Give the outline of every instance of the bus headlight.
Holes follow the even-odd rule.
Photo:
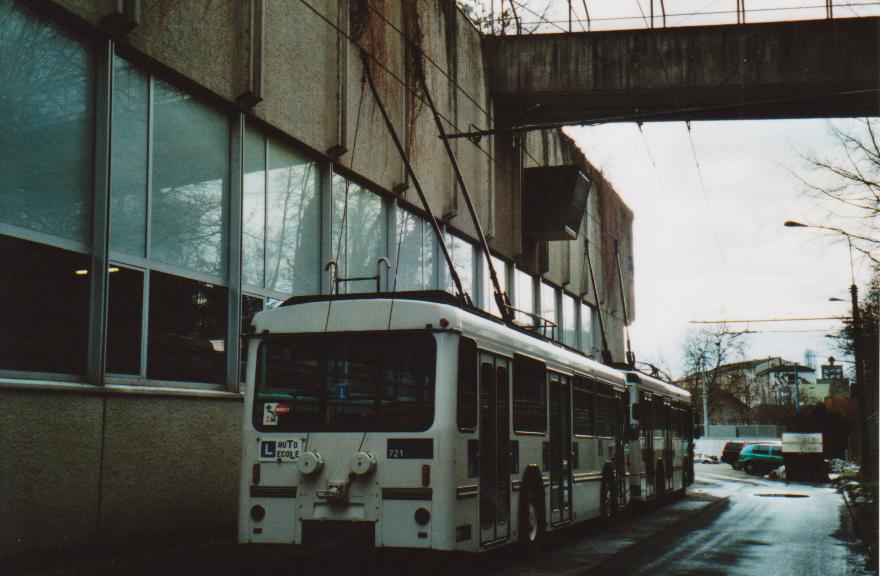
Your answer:
[[[365,476],[370,474],[375,471],[377,464],[376,459],[371,452],[359,451],[352,456],[349,463],[351,473],[357,476]]]
[[[318,452],[308,451],[298,455],[296,462],[296,469],[303,475],[308,476],[320,472],[324,464],[322,457]]]

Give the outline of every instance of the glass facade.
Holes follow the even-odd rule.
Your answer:
[[[95,90],[95,50],[89,43],[79,40],[32,15],[17,2],[0,0],[0,83],[4,87],[0,96],[0,186],[0,222],[88,244],[91,232],[91,193],[93,185]]]
[[[502,317],[495,300],[494,289],[492,284],[488,268],[485,264],[485,260],[481,260],[482,268],[483,272],[482,277],[483,295],[482,300],[482,307],[496,317]],[[508,266],[506,262],[496,257],[492,256],[492,261],[500,287],[503,292],[508,292]]]
[[[562,301],[561,341],[565,344],[572,347],[577,347],[577,316],[578,310],[577,301],[571,296],[567,294],[562,294]]]
[[[514,306],[519,310],[524,311],[516,313],[516,320],[522,324],[527,325],[534,325],[535,319],[524,312],[530,313],[534,313],[535,307],[535,296],[534,291],[535,279],[530,275],[518,269],[515,272],[515,297]]]
[[[387,208],[383,198],[350,180],[334,174],[332,190],[332,211],[331,252],[338,265],[338,276],[345,279],[364,278],[366,280],[352,280],[339,283],[339,293],[372,292],[376,290],[375,276],[377,269],[377,262],[380,257],[387,257]],[[384,267],[379,271],[382,278],[388,278]]]
[[[541,281],[540,286],[540,316],[546,320],[552,323],[545,326],[542,332],[545,336],[556,339],[561,335],[560,324],[558,315],[557,298],[558,289]]]
[[[581,351],[590,356],[594,356],[594,344],[593,340],[594,336],[593,325],[593,321],[594,309],[590,306],[584,303],[580,303],[580,314],[581,318],[580,325],[580,342],[579,346]]]
[[[287,297],[325,292],[333,287],[321,281],[325,262],[336,258],[341,278],[367,278],[340,284],[340,292],[373,292],[378,258],[395,256],[391,270],[381,270],[381,290],[453,290],[452,279],[430,225],[421,216],[355,181],[333,173],[332,163],[318,160],[250,121],[240,131],[241,112],[215,104],[105,50],[106,44],[89,42],[30,12],[26,3],[0,0],[0,75],[6,88],[0,96],[0,249],[0,311],[7,327],[0,339],[0,376],[83,380],[87,373],[100,379],[88,352],[105,348],[104,371],[111,383],[228,388],[242,378],[247,363],[235,338],[259,310],[275,307]],[[476,244],[447,230],[444,237],[465,291],[483,308],[498,315],[487,270]],[[515,307],[536,311],[536,279],[493,257],[503,289],[515,293]],[[541,283],[540,312],[556,321],[558,314],[555,289]],[[106,293],[98,289],[92,262],[109,249]],[[562,306],[562,339],[573,343],[570,310],[575,300],[567,296]],[[94,174],[111,174],[96,203]],[[105,124],[111,127],[107,144],[94,140]],[[108,58],[112,74],[106,79],[97,72]],[[109,144],[109,164],[94,151]],[[108,222],[105,247],[98,228]],[[581,322],[581,345],[589,323]],[[531,324],[532,318],[519,313],[519,321]],[[104,333],[89,329],[104,324]],[[240,149],[242,163],[232,160]]]

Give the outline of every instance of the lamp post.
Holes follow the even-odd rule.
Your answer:
[[[872,477],[874,463],[868,449],[868,440],[867,413],[865,387],[862,363],[862,352],[860,312],[858,301],[858,290],[855,280],[852,247],[852,234],[838,228],[818,225],[806,224],[794,221],[786,221],[783,226],[798,228],[812,228],[826,230],[845,236],[848,242],[851,270],[851,283],[850,290],[852,313],[853,347],[855,378],[854,392],[856,408],[858,448],[862,475],[867,478]],[[836,301],[840,299],[830,299]]]

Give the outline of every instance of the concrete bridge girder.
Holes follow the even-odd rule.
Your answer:
[[[494,37],[487,39],[492,89],[499,110],[512,114],[540,103],[541,107],[528,115],[528,122],[585,121],[608,118],[628,121],[756,119],[767,119],[880,115],[880,17],[604,32]]]

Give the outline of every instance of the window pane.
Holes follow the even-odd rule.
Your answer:
[[[242,295],[241,306],[241,333],[247,333],[248,328],[252,321],[255,314],[263,309],[263,298],[247,295]],[[242,338],[240,348],[240,382],[246,382],[247,357],[249,340]]]
[[[541,282],[540,289],[541,310],[540,315],[545,319],[557,325],[555,328],[551,325],[546,326],[543,332],[545,336],[558,339],[560,333],[558,327],[559,322],[557,314],[556,298],[557,290],[553,287],[545,283]]]
[[[457,421],[459,430],[475,430],[477,422],[477,383],[476,379],[477,363],[477,348],[474,340],[462,337],[459,344],[457,410]]]
[[[574,433],[581,435],[595,435],[595,410],[593,390],[593,381],[579,377],[575,377],[573,388],[573,401]]]
[[[562,342],[570,346],[575,346],[577,334],[576,331],[576,323],[577,303],[575,299],[569,295],[563,294],[562,299],[563,308],[562,313]]]
[[[0,236],[0,316],[3,320],[3,327],[0,331],[0,369],[81,374],[85,372],[88,328],[89,294],[89,256],[5,236]]]
[[[546,370],[543,362],[515,354],[514,359],[513,390],[513,423],[515,431],[546,432]]]
[[[0,80],[3,87],[0,105],[0,221],[84,242],[89,242],[90,201],[93,181],[94,60],[90,46],[71,37],[20,8],[25,3],[4,1],[0,3]]]
[[[264,287],[266,194],[265,151],[265,138],[261,133],[248,126],[245,131],[242,220],[242,283],[253,286]]]
[[[580,349],[587,354],[593,356],[593,332],[592,327],[593,311],[592,307],[582,303],[580,305],[581,316],[580,331]]]
[[[225,345],[227,326],[227,290],[223,287],[153,271],[150,276],[150,300],[147,375],[149,379],[222,383],[225,379],[226,358]]]
[[[252,414],[254,425],[260,430],[283,431],[424,431],[431,426],[434,416],[434,379],[436,348],[433,336],[429,334],[396,334],[384,332],[380,333],[297,335],[267,340],[261,344],[257,378],[257,393]],[[280,404],[287,405],[284,412],[274,410]]]
[[[320,255],[320,229],[321,209],[318,191],[318,171],[316,163],[304,157],[289,147],[268,139],[268,217],[266,263],[266,282],[267,288],[291,295],[315,294],[320,291],[319,261]]]
[[[375,276],[377,259],[386,255],[387,225],[383,201],[379,196],[353,182],[348,182],[342,177],[335,174],[333,189],[333,210],[332,251],[339,264],[339,276],[346,278]],[[344,283],[340,285],[340,293],[375,292],[376,285],[374,280],[364,280]]]
[[[609,437],[613,436],[613,400],[610,396],[601,395],[597,393],[596,398],[596,430],[598,436]]]
[[[483,282],[484,290],[484,304],[483,308],[487,310],[492,314],[498,317],[502,317],[495,300],[494,287],[488,270],[488,266],[484,266]],[[502,291],[507,292],[507,263],[500,259],[492,256],[492,262]]]
[[[143,304],[143,272],[112,264],[109,269],[109,293],[108,304],[106,368],[107,372],[135,375],[140,375]]]
[[[516,296],[514,306],[520,310],[531,313],[534,312],[534,278],[528,274],[520,270],[515,270],[516,286]],[[521,323],[527,325],[534,325],[534,319],[530,316],[521,312],[517,312],[516,316],[516,320]]]
[[[424,265],[423,274],[425,285],[425,289],[438,289],[437,272],[435,262],[435,257],[438,253],[437,237],[432,225],[427,221],[423,221],[423,249]]]
[[[226,210],[228,190],[229,156],[229,122],[224,114],[198,101],[190,95],[158,80],[154,80],[153,180],[151,210],[151,257],[167,263],[202,272],[218,275],[226,274]]]
[[[424,262],[422,244],[423,237],[422,222],[418,216],[399,208],[397,213],[398,237],[397,273],[395,289],[399,291],[414,290],[421,290],[425,288],[423,280]]]
[[[112,249],[142,257],[146,256],[146,210],[148,159],[148,140],[149,78],[122,58],[114,57],[114,72],[112,116],[111,169],[111,212],[110,243]]]
[[[449,233],[445,233],[445,241],[451,255],[456,271],[458,274],[464,291],[476,302],[476,295],[474,291],[475,285],[475,251],[474,247],[470,242]],[[448,264],[444,260],[441,265],[446,279],[446,290],[455,293],[455,284],[448,269]]]

